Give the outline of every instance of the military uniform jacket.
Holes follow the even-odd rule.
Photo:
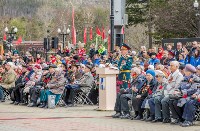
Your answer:
[[[8,89],[15,87],[15,82],[17,78],[17,76],[14,70],[12,69],[10,69],[10,70],[6,72],[3,76],[2,80],[2,84],[1,82],[0,84],[3,88]]]
[[[129,82],[130,80],[130,74],[132,66],[133,60],[131,56],[127,55],[125,56],[121,56],[118,63],[118,68],[120,72],[118,76],[119,80],[126,82]]]

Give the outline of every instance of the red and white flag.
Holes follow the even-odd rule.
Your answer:
[[[92,27],[90,27],[90,40],[93,40],[93,36]]]
[[[22,43],[22,37],[20,35],[19,37],[16,44],[18,45]]]
[[[85,28],[84,31],[84,42],[86,45],[87,39],[87,28]]]
[[[122,26],[121,33],[122,34],[124,34],[124,26]]]
[[[108,36],[108,53],[110,50],[110,44],[111,46],[110,42],[111,44],[110,40],[111,42],[110,35],[109,33]]]
[[[103,27],[102,32],[102,40],[106,39],[105,38],[105,29]]]
[[[100,36],[102,36],[101,33],[100,29],[97,27],[96,30],[96,34]]]
[[[4,34],[3,39],[5,42],[7,39],[7,38],[6,34]]]

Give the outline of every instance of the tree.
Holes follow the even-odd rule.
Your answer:
[[[133,25],[144,24],[147,26],[150,23],[153,28],[153,32],[147,32],[147,34],[151,33],[155,39],[159,40],[163,38],[174,38],[193,37],[197,36],[198,30],[196,23],[197,23],[197,19],[195,16],[195,11],[193,5],[194,0],[189,0],[185,1],[181,0],[145,0],[147,1],[139,0],[127,0],[127,8],[126,8],[129,15],[129,25]],[[138,1],[142,1],[142,3],[140,2]]]

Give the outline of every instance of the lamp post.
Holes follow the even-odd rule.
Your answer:
[[[11,53],[12,49],[11,46],[12,48],[12,43],[15,38],[15,36],[18,30],[17,27],[13,26],[12,25],[10,33],[8,28],[7,26],[4,30],[9,37],[8,37],[6,41],[9,46],[9,49]]]
[[[198,22],[197,23],[198,33],[198,37],[200,37],[200,15],[199,8],[199,4],[198,0],[195,0],[193,5],[196,10],[196,15]]]
[[[111,0],[110,3],[110,12],[111,10],[110,15],[110,31],[111,29],[110,33],[111,41],[110,40],[111,46],[110,51],[113,52],[114,50],[114,0]]]
[[[62,32],[60,28],[59,27],[57,31],[60,36],[61,34],[63,41],[63,49],[64,51],[65,44],[66,36],[70,34],[70,29],[68,28],[67,30],[66,28],[65,24]]]

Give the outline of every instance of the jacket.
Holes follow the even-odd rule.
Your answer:
[[[156,89],[153,93],[152,97],[158,97],[159,96],[164,97],[164,90],[166,90],[167,84],[168,86],[167,80],[163,80],[163,82],[162,83],[158,83],[158,85]]]
[[[94,78],[92,74],[90,73],[92,72],[88,72],[84,74],[79,80],[75,81],[74,85],[75,84],[81,85],[79,86],[81,87],[91,87],[94,81]]]
[[[14,88],[15,86],[15,82],[17,78],[17,75],[13,69],[10,69],[10,70],[6,72],[3,76],[2,81],[2,83],[0,83],[0,87],[1,86],[6,89]]]
[[[143,86],[145,84],[146,80],[145,76],[142,74],[138,75],[135,79],[133,79],[131,83],[131,87],[136,87],[136,89],[140,90]],[[131,90],[132,90],[132,89],[131,88]]]
[[[145,99],[148,95],[149,99],[152,95],[152,94],[156,88],[157,86],[157,81],[154,79],[153,78],[150,82],[146,81],[142,88],[138,91],[137,95],[141,95],[141,99]]]
[[[174,92],[176,89],[177,91],[179,87],[182,80],[183,80],[183,75],[179,72],[178,68],[175,72],[170,74],[168,78],[168,84],[166,90],[167,88],[165,95],[174,94]]]
[[[52,93],[57,94],[62,94],[66,83],[66,79],[67,80],[64,76],[62,72],[58,71],[57,71],[52,75],[51,79],[47,85],[47,86],[50,90]]]

